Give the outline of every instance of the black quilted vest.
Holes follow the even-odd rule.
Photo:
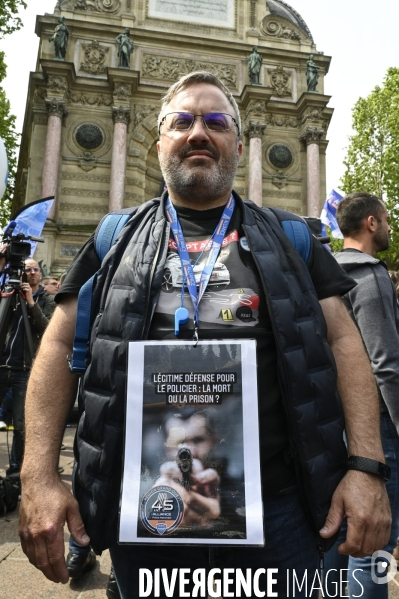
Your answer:
[[[164,217],[163,200],[155,199],[138,208],[103,261],[93,293],[94,315],[91,334],[89,363],[81,385],[83,413],[79,423],[75,443],[74,493],[79,502],[82,516],[94,550],[100,552],[116,542],[118,510],[120,493],[126,386],[127,345],[129,341],[140,340],[147,338],[151,320],[160,292],[169,236],[169,227]],[[334,490],[345,473],[346,451],[342,436],[344,425],[342,406],[336,388],[336,372],[334,358],[326,340],[326,323],[308,269],[286,236],[273,213],[256,207],[252,202],[244,202],[236,195],[243,214],[243,225],[250,248],[261,277],[276,341],[280,384],[290,432],[291,452],[295,462],[300,491],[310,523],[316,532],[323,526]],[[297,219],[296,215],[289,215],[289,219]]]

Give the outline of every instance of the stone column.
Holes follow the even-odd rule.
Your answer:
[[[58,183],[58,176],[60,156],[62,123],[62,118],[68,115],[65,105],[65,101],[53,98],[45,100],[48,113],[48,119],[43,168],[42,174],[41,197],[55,196],[55,200],[48,216],[48,220],[55,220],[56,208],[56,194]]]
[[[301,135],[300,139],[306,143],[307,149],[307,216],[319,218],[321,209],[320,198],[320,167],[319,144],[321,138],[324,132],[322,129],[313,128],[309,128]]]
[[[124,201],[125,185],[126,162],[127,144],[127,130],[130,119],[130,108],[120,106],[118,107],[113,107],[112,115],[114,123],[113,141],[112,152],[110,181],[109,212],[123,208]]]
[[[258,206],[262,206],[262,139],[266,126],[264,123],[257,121],[249,121],[245,133],[249,138],[249,154],[248,199],[254,201]]]

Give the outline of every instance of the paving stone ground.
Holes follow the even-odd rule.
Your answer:
[[[70,580],[67,585],[55,584],[49,581],[35,568],[31,565],[21,549],[17,532],[18,510],[0,518],[0,599],[106,599],[105,591],[110,569],[110,557],[107,551],[97,558],[97,565],[93,570],[85,574],[77,581]],[[75,428],[67,428],[64,437],[65,450],[61,451],[60,464],[65,469],[60,478],[71,489],[71,477],[73,461],[73,440],[75,432]],[[7,432],[0,432],[0,475],[4,476],[8,463]],[[69,534],[65,528],[65,550],[67,554]],[[12,432],[8,432],[9,443],[11,446]]]
[[[56,585],[48,580],[30,564],[21,549],[17,532],[18,510],[0,519],[0,599],[106,599],[105,593],[110,567],[110,557],[107,550],[97,560],[97,565],[93,570],[85,574],[77,581],[71,581],[66,585]],[[73,460],[73,440],[75,432],[75,428],[67,428],[64,437],[65,450],[61,451],[60,464],[64,469],[61,478],[70,489]],[[8,467],[7,433],[0,431],[0,476],[4,476],[6,467]],[[399,599],[399,572],[389,586],[389,599]],[[65,533],[65,542],[66,554],[69,535],[66,528]],[[11,444],[12,432],[8,434],[10,444]]]

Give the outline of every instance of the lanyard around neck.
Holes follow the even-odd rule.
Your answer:
[[[235,201],[232,194],[225,206],[222,216],[211,238],[211,244],[209,249],[209,253],[200,277],[199,284],[197,285],[194,272],[182,229],[178,219],[176,211],[169,197],[167,198],[165,206],[166,216],[170,224],[171,228],[176,244],[181,263],[182,273],[182,294],[183,296],[185,282],[194,308],[194,320],[195,334],[198,335],[199,315],[199,304],[207,286],[209,281],[234,210],[235,205]],[[179,324],[185,324],[188,320],[189,315],[188,310],[182,306],[176,310],[175,317],[175,335],[179,335]]]

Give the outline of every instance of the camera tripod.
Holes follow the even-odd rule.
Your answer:
[[[17,309],[19,304],[21,307],[24,330],[26,337],[30,357],[32,360],[34,355],[32,334],[29,321],[27,306],[23,293],[19,287],[19,280],[16,285],[14,281],[10,281],[1,292],[0,295],[1,299],[0,304],[0,348],[4,348],[7,334],[13,311]]]
[[[0,353],[2,353],[4,348],[8,330],[11,320],[13,311],[17,309],[19,304],[21,307],[24,329],[31,361],[34,356],[33,340],[29,320],[26,302],[22,291],[20,288],[21,282],[27,282],[27,277],[24,262],[29,256],[31,252],[31,245],[28,241],[44,242],[43,238],[25,234],[21,232],[15,235],[12,234],[17,225],[16,221],[10,221],[4,232],[2,243],[7,245],[6,250],[2,255],[6,260],[6,266],[0,278]]]

